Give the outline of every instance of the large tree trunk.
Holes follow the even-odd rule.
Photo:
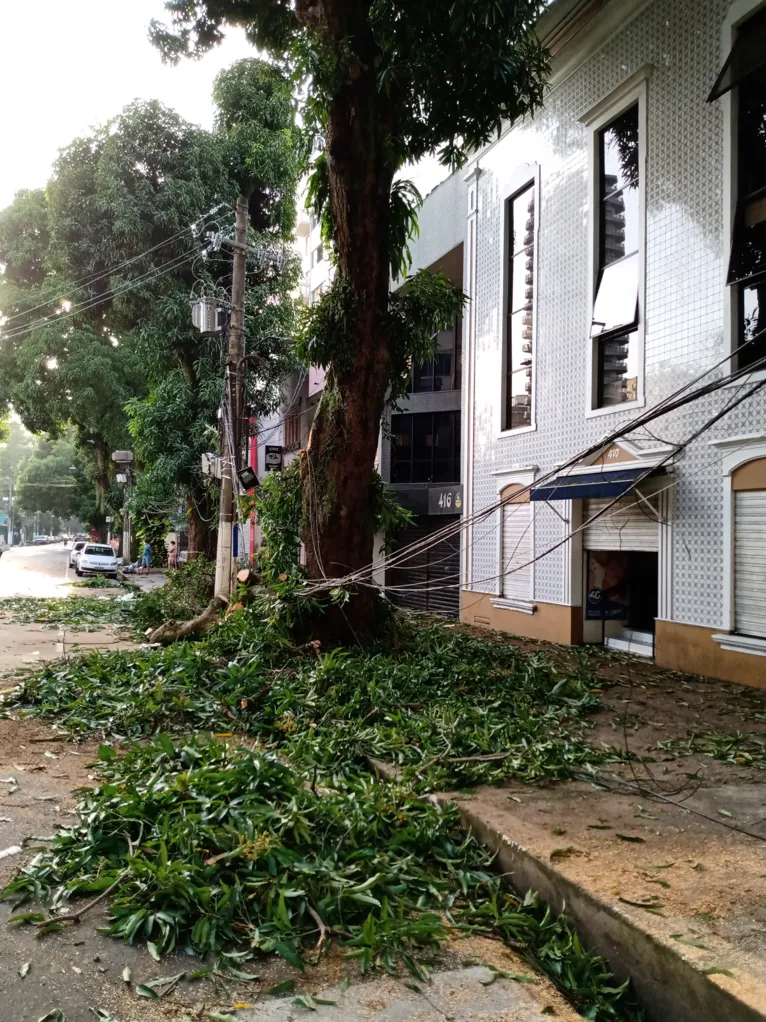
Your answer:
[[[215,558],[216,533],[212,527],[213,511],[207,490],[200,486],[189,492],[187,507],[188,537],[188,560],[200,557],[210,560]]]
[[[380,105],[375,78],[374,41],[369,29],[368,4],[354,0],[325,0],[320,4],[326,32],[333,40],[354,38],[356,55],[349,60],[347,79],[331,104],[326,143],[330,198],[339,276],[350,284],[354,299],[351,315],[350,359],[341,357],[332,363],[301,467],[305,526],[303,537],[309,574],[314,579],[341,577],[372,562],[374,529],[372,499],[373,470],[390,369],[389,342],[384,325],[389,293],[389,239],[390,195],[394,171],[386,144],[385,105]],[[314,623],[314,636],[326,642],[351,639],[374,630],[375,595],[368,586],[361,586],[343,608],[330,610]]]

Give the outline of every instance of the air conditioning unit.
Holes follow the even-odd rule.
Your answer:
[[[203,297],[192,303],[192,325],[203,334],[215,334],[221,332],[221,318],[215,297]]]

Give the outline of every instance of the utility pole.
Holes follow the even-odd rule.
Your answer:
[[[218,537],[216,564],[215,594],[228,597],[232,591],[235,575],[233,547],[234,501],[234,477],[238,461],[238,449],[244,405],[244,389],[241,378],[245,348],[244,319],[247,231],[249,208],[248,198],[241,196],[237,199],[235,234],[233,249],[231,316],[228,343],[228,358],[222,416],[221,482]]]

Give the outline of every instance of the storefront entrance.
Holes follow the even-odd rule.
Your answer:
[[[659,512],[651,498],[644,501],[629,494],[612,507],[607,500],[583,500],[583,532],[585,593],[584,598],[584,638],[586,642],[602,643],[610,648],[633,652],[647,656],[653,656],[655,623],[658,612],[659,556]]]

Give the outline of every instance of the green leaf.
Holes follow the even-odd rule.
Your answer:
[[[147,941],[146,946],[149,953],[154,960],[159,962],[161,960],[161,956],[157,947],[156,944],[150,941]]]
[[[308,994],[296,996],[291,1002],[296,1006],[301,1007],[307,1010],[316,1011],[317,1009],[317,1003],[313,997]]]
[[[302,971],[305,969],[305,963],[293,946],[284,942],[276,942],[273,947],[273,950],[282,957],[290,964]]]
[[[271,988],[268,992],[271,996],[280,996],[292,992],[295,987],[295,981],[291,979],[288,979],[277,984]]]
[[[729,970],[725,968],[715,966],[711,966],[700,970],[704,975],[711,975],[720,974],[731,978],[735,978],[735,974]]]
[[[153,988],[147,985],[138,985],[134,987],[136,995],[152,999],[157,999],[159,996]]]
[[[98,756],[100,761],[108,763],[114,761],[116,757],[116,752],[112,747],[104,743],[100,743],[98,749]]]

